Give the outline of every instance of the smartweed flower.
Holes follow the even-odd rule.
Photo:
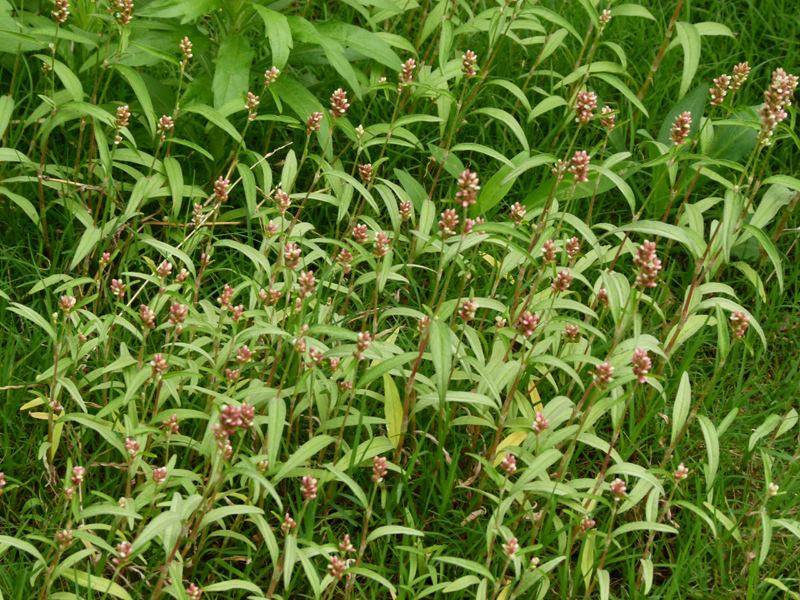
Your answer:
[[[674,121],[670,131],[670,138],[675,146],[680,146],[685,142],[690,134],[693,120],[691,112],[685,111],[678,115]]]
[[[280,71],[277,67],[273,66],[265,71],[264,76],[264,86],[268,87],[276,82],[280,74]]]
[[[581,150],[575,152],[570,162],[568,170],[570,173],[574,175],[576,183],[579,183],[588,181],[588,169],[590,161],[590,157],[586,151]]]
[[[627,491],[626,485],[624,481],[620,478],[616,478],[611,482],[610,486],[610,490],[615,500],[619,500],[625,496]]]
[[[542,412],[537,412],[532,426],[533,431],[537,434],[541,433],[549,427],[549,422]]]
[[[526,338],[530,337],[538,326],[540,321],[540,317],[526,310],[518,317],[517,324],[517,331]]]
[[[468,49],[462,54],[462,72],[466,78],[471,78],[476,76],[478,68],[477,65],[477,55],[473,51]]]
[[[449,236],[455,234],[459,224],[459,218],[455,209],[446,209],[440,214],[439,227],[443,236]]]
[[[309,135],[313,132],[319,132],[321,127],[321,123],[323,116],[323,112],[313,112],[308,118],[306,122],[306,134]]]
[[[636,279],[636,284],[642,287],[651,288],[656,287],[656,279],[662,267],[662,263],[656,254],[656,246],[655,242],[649,241],[645,241],[639,247],[634,258],[633,262],[639,269]]]
[[[714,86],[709,89],[710,97],[711,95],[710,104],[713,106],[718,106],[722,104],[730,88],[732,81],[731,77],[726,74],[723,74],[713,80]]]
[[[308,502],[316,498],[318,493],[318,480],[313,477],[308,475],[302,477],[301,483],[302,489],[302,494],[304,501]]]
[[[514,455],[510,453],[506,453],[503,459],[500,464],[500,468],[508,475],[512,475],[516,472],[517,468],[516,459]]]
[[[377,483],[381,483],[384,479],[388,473],[388,462],[386,458],[382,456],[373,456],[372,472],[373,470],[372,477],[373,482]]]
[[[333,92],[330,98],[330,103],[331,113],[334,118],[343,117],[346,113],[350,105],[348,101],[346,91],[341,88],[339,88]]]
[[[456,201],[464,208],[468,207],[475,204],[480,187],[477,173],[473,172],[466,168],[459,176],[457,180],[457,191],[455,197]]]
[[[516,537],[511,537],[503,546],[504,551],[509,558],[513,558],[513,557],[519,549],[520,546]]]
[[[54,8],[51,12],[53,19],[59,24],[63,24],[67,21],[70,14],[70,7],[69,0],[54,0]]]
[[[184,68],[188,65],[189,61],[193,58],[193,44],[187,36],[184,36],[179,44],[179,48],[182,54],[182,59],[181,63]]]
[[[751,68],[748,62],[743,62],[734,66],[732,81],[730,87],[731,91],[738,91],[748,79]]]
[[[469,321],[475,318],[477,307],[478,309],[477,303],[472,299],[468,299],[463,302],[459,310],[459,315],[461,319],[465,321]]]
[[[738,311],[734,311],[730,317],[730,321],[733,332],[735,338],[740,339],[744,337],[749,327],[749,317],[744,312]]]
[[[642,384],[646,382],[648,374],[652,367],[652,361],[649,356],[647,350],[643,348],[635,348],[631,361],[634,375],[637,377],[637,381]]]
[[[576,121],[582,124],[586,124],[590,122],[594,115],[594,111],[597,107],[597,97],[596,93],[589,91],[581,91],[577,93],[575,106],[576,114]]]
[[[595,367],[594,378],[598,386],[602,387],[611,381],[614,371],[614,367],[608,362],[603,362]]]

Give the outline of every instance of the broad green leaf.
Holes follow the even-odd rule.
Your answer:
[[[683,48],[684,57],[682,74],[679,95],[684,97],[689,88],[699,65],[701,50],[701,39],[700,34],[695,26],[690,23],[679,21],[676,24],[676,36]]]
[[[691,402],[691,386],[688,373],[684,372],[681,377],[680,383],[677,391],[673,407],[671,429],[671,443],[675,442],[678,435],[684,426],[690,410]]]
[[[214,101],[214,108],[218,109],[231,100],[240,100],[244,107],[245,95],[249,88],[250,69],[254,54],[245,36],[233,34],[225,37],[218,50],[216,58],[212,86]]]
[[[282,70],[287,62],[293,46],[292,34],[286,17],[282,14],[278,12],[261,5],[254,3],[252,6],[260,15],[264,23],[272,55],[272,64]]]
[[[383,374],[384,390],[384,411],[386,420],[387,432],[387,436],[396,448],[401,440],[403,413],[403,406],[397,386],[392,377],[388,374]]]

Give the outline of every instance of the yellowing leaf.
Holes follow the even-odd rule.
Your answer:
[[[503,457],[502,450],[508,447],[515,446],[519,446],[523,443],[529,433],[521,430],[510,434],[498,444],[493,464],[496,466],[502,461]]]

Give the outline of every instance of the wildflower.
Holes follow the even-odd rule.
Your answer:
[[[302,486],[302,493],[304,501],[311,501],[317,497],[318,489],[318,480],[311,476],[307,475],[302,478],[301,482]]]
[[[645,241],[637,250],[633,263],[640,268],[636,278],[636,284],[643,287],[652,288],[656,287],[656,279],[662,267],[662,263],[656,254],[656,246],[655,242],[649,241]]]
[[[159,118],[157,129],[160,136],[161,142],[165,141],[168,133],[174,130],[174,121],[172,117],[167,115],[163,115]]]
[[[541,249],[543,257],[546,262],[554,262],[556,257],[556,247],[554,241],[551,239],[547,239],[544,243]]]
[[[616,124],[616,114],[614,110],[608,105],[604,105],[601,109],[600,114],[600,122],[603,127],[609,132],[611,132],[615,128]]]
[[[440,214],[439,227],[442,232],[443,236],[447,236],[455,234],[457,228],[459,223],[459,218],[455,210],[456,209],[446,209]]]
[[[202,595],[202,591],[200,587],[199,587],[194,583],[189,583],[191,584],[184,589],[189,600],[201,600]]]
[[[301,253],[300,247],[295,242],[287,242],[284,247],[284,251],[283,255],[286,266],[293,269],[297,267],[300,261]]]
[[[516,459],[514,455],[510,453],[506,453],[503,459],[500,464],[501,469],[509,476],[514,474],[517,470]]]
[[[77,300],[74,296],[68,295],[62,295],[59,300],[59,306],[63,312],[67,314],[73,309],[76,304]]]
[[[110,287],[112,295],[116,297],[120,300],[124,297],[126,289],[125,284],[121,280],[117,279],[112,279],[110,283]]]
[[[731,77],[726,74],[723,74],[713,80],[714,86],[708,90],[711,97],[710,104],[713,106],[718,106],[723,103],[730,87],[732,81]]]
[[[410,85],[413,81],[413,75],[416,68],[416,62],[414,58],[410,58],[404,62],[401,67],[401,72],[399,78],[399,89],[405,86]]]
[[[399,206],[399,210],[400,216],[402,221],[406,222],[410,218],[412,210],[412,203],[409,201],[402,201]]]
[[[478,309],[477,303],[473,299],[469,299],[464,301],[461,306],[459,310],[459,315],[462,320],[467,321],[474,319],[476,313],[477,307]]]
[[[362,124],[359,124],[354,130],[359,141],[360,142],[363,137],[365,133],[365,130]]]
[[[504,328],[507,324],[507,320],[503,317],[499,315],[495,317],[495,326],[498,328]]]
[[[612,17],[611,9],[604,9],[600,14],[598,18],[600,25],[601,32],[610,21]]]
[[[559,271],[557,275],[554,279],[551,284],[551,289],[555,294],[562,292],[567,291],[572,283],[573,277],[568,270],[564,269],[564,270]]]
[[[248,120],[251,121],[255,120],[257,117],[257,109],[260,103],[260,97],[256,95],[251,91],[248,90],[245,105],[245,107],[248,111]]]
[[[768,487],[767,494],[770,498],[776,496],[779,490],[779,485],[773,482],[771,482]]]
[[[747,80],[751,69],[748,62],[744,62],[734,65],[732,81],[730,87],[730,91],[738,91]]]
[[[170,312],[168,320],[171,325],[179,325],[183,323],[188,315],[189,307],[186,305],[178,303],[172,303],[170,307]]]
[[[245,364],[249,362],[252,358],[252,352],[247,345],[243,345],[239,347],[236,353],[236,359],[239,364]]]
[[[323,112],[313,112],[308,118],[306,122],[306,134],[309,135],[313,132],[319,132],[321,127],[321,123],[323,116]]]
[[[86,471],[85,467],[79,466],[74,466],[72,469],[71,483],[75,486],[80,486],[84,482]]]
[[[540,317],[526,310],[517,318],[517,329],[520,334],[527,338],[533,334],[540,321]]]
[[[596,521],[590,517],[586,516],[581,522],[580,528],[583,533],[589,530],[594,528],[596,525]]]
[[[359,243],[363,243],[367,241],[368,234],[368,230],[366,224],[357,224],[353,226],[352,233],[352,237],[355,242]]]
[[[176,435],[180,433],[180,428],[178,419],[177,415],[173,414],[166,420],[164,422],[162,426],[167,433]]]
[[[282,215],[286,212],[291,205],[291,199],[288,193],[284,192],[281,188],[277,188],[274,193],[274,199],[276,204],[279,211]]]
[[[537,412],[533,423],[532,428],[536,434],[539,434],[545,430],[549,427],[549,422],[542,412]]]
[[[132,437],[127,437],[125,441],[125,448],[127,452],[131,457],[135,457],[140,449],[140,445],[136,439]]]
[[[225,372],[225,377],[227,381],[231,384],[235,383],[239,379],[240,375],[240,370],[236,369],[226,368],[224,374]]]
[[[626,490],[627,490],[625,482],[621,478],[616,478],[611,482],[610,486],[610,490],[616,501],[622,498],[626,495]]]
[[[565,247],[568,257],[571,259],[575,258],[581,249],[581,242],[579,238],[573,236],[573,237],[566,241]]]
[[[222,203],[228,201],[228,190],[230,185],[230,181],[226,178],[221,176],[214,182],[214,194],[217,202]]]
[[[158,377],[167,371],[169,367],[168,363],[165,357],[160,353],[155,353],[150,363],[152,369],[152,373],[154,377]]]
[[[539,566],[541,561],[540,561],[539,557],[533,556],[531,558],[529,562],[530,568],[535,569]]]
[[[376,234],[375,240],[375,244],[373,252],[376,257],[381,258],[385,256],[389,252],[390,240],[388,236],[385,232],[381,231]]]
[[[465,219],[464,230],[464,235],[471,233],[475,225],[481,224],[485,222],[482,217],[479,217],[475,219],[469,218]]]
[[[573,342],[578,340],[579,332],[579,326],[572,324],[567,324],[565,327],[565,334],[568,339]]]
[[[523,205],[516,201],[510,208],[510,217],[513,222],[518,225],[522,222],[524,218],[526,213],[526,209]]]
[[[300,297],[305,298],[313,294],[315,289],[316,283],[315,277],[313,271],[309,270],[300,274],[298,278],[298,282],[300,289]]]
[[[222,308],[228,308],[234,294],[234,290],[230,285],[226,283],[223,287],[221,294],[217,300]]]
[[[69,0],[54,0],[54,9],[50,12],[55,21],[59,24],[63,24],[67,21],[70,14],[70,9]]]
[[[464,209],[476,203],[477,195],[480,188],[478,175],[466,168],[459,176],[457,180],[457,190],[455,199]]]
[[[373,482],[377,483],[381,483],[384,479],[388,473],[388,462],[386,458],[382,456],[374,456],[373,459],[372,471],[373,469],[372,478]]]
[[[280,71],[277,67],[273,66],[265,71],[264,76],[264,83],[265,87],[268,87],[276,82],[280,74]]]
[[[111,560],[115,565],[119,565],[125,561],[129,558],[132,551],[132,544],[128,541],[124,541],[117,544],[116,549],[116,557]]]
[[[606,361],[598,365],[595,369],[594,378],[598,386],[603,386],[610,382],[612,378],[614,371],[614,367],[610,363]]]
[[[128,126],[131,114],[128,105],[124,105],[117,107],[116,112],[115,124],[116,132],[114,143],[115,145],[119,145],[122,141],[122,137],[119,130]]]
[[[606,288],[600,288],[597,293],[597,301],[601,304],[607,306],[609,302],[609,297],[608,292]]]
[[[568,170],[570,173],[574,175],[576,183],[584,182],[588,181],[588,169],[590,161],[590,157],[586,151],[581,150],[575,152],[570,162]]]
[[[362,360],[364,357],[364,353],[369,347],[372,341],[372,335],[367,331],[363,331],[358,333],[357,338],[357,349],[355,353],[356,360]]]
[[[693,120],[691,112],[685,111],[678,115],[674,121],[670,131],[670,137],[674,144],[674,145],[678,146],[684,143],[690,134]]]
[[[179,45],[180,50],[182,54],[182,59],[181,64],[184,69],[193,57],[193,44],[187,36],[184,36]]]
[[[477,55],[473,51],[468,49],[462,54],[462,72],[465,77],[472,78],[477,74],[478,67],[477,66]]]
[[[167,467],[159,467],[154,469],[153,468],[152,477],[154,482],[158,485],[162,484],[167,479],[168,471]]]
[[[7,482],[6,477],[4,472],[0,472],[0,495],[2,495],[3,491],[7,484]]]
[[[683,464],[685,463],[680,463],[673,475],[676,482],[677,483],[687,478],[690,472],[688,468]]]
[[[509,558],[513,558],[513,557],[519,549],[519,545],[518,541],[516,537],[511,537],[504,545],[503,543],[503,548],[506,554]]]
[[[569,168],[569,163],[563,160],[559,159],[553,166],[551,170],[552,173],[555,177],[557,182],[561,182]]]
[[[353,255],[349,250],[345,249],[340,249],[336,256],[336,261],[342,268],[342,270],[345,275],[351,272],[351,263],[353,259]]]
[[[329,559],[329,563],[327,568],[328,572],[334,579],[339,580],[343,577],[347,569],[347,562],[343,559],[335,555],[331,555]]]
[[[71,529],[62,529],[55,534],[55,539],[56,543],[60,546],[62,550],[68,547],[72,543],[73,539],[73,533]]]
[[[652,361],[649,356],[647,350],[643,348],[636,348],[633,354],[632,360],[633,372],[639,383],[645,383],[648,374],[652,367]]]
[[[373,167],[371,163],[367,163],[358,165],[359,174],[363,182],[368,184],[372,181],[373,175]]]
[[[333,92],[330,98],[331,113],[334,118],[343,117],[346,113],[350,105],[348,101],[346,91],[341,88],[339,88]]]
[[[594,111],[597,107],[597,97],[596,93],[588,91],[582,91],[577,93],[575,106],[576,114],[576,121],[582,124],[586,124],[590,122],[594,115]]]
[[[332,371],[333,371],[337,370],[341,361],[342,360],[338,357],[331,357],[327,360],[329,360],[329,364]]]
[[[74,494],[74,488],[70,486],[64,489],[65,496],[67,500],[71,500],[73,498]]]
[[[351,541],[349,534],[344,534],[339,544],[339,548],[342,553],[355,553],[356,550]]]
[[[133,16],[134,4],[133,0],[112,0],[112,5],[110,9],[113,16],[121,26],[127,26],[132,20]]]
[[[729,318],[734,335],[738,339],[743,338],[749,327],[749,319],[748,315],[741,311],[734,311]]]
[[[289,532],[294,529],[297,525],[296,521],[292,518],[288,512],[286,512],[283,521],[280,528],[284,535],[288,535]]]
[[[760,144],[769,145],[774,131],[779,123],[786,119],[787,115],[786,108],[791,105],[793,95],[798,84],[798,77],[786,73],[785,69],[779,68],[773,71],[770,85],[764,93],[764,105],[760,111],[762,127],[759,136]]]

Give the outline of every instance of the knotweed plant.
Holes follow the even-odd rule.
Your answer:
[[[797,597],[797,503],[790,501],[798,412],[764,414],[750,431],[706,401],[712,390],[758,361],[769,341],[759,320],[767,289],[784,286],[783,240],[800,197],[800,179],[782,171],[775,155],[796,142],[794,103],[798,79],[780,56],[758,57],[698,76],[701,46],[732,33],[722,23],[691,23],[681,0],[659,31],[645,5],[609,3],[433,2],[274,3],[101,1],[0,4],[3,26],[0,173],[4,218],[38,248],[35,277],[23,278],[4,267],[0,309],[25,343],[13,345],[7,401],[26,419],[13,438],[34,440],[28,463],[0,456],[0,587],[13,579],[40,598],[424,598],[449,594],[486,599],[679,597],[690,586],[694,597]],[[644,28],[659,41],[642,68],[628,67],[625,28]],[[744,481],[734,489],[719,483],[730,472]],[[668,90],[668,105],[653,99],[654,89]],[[684,61],[679,77],[661,65]]]

